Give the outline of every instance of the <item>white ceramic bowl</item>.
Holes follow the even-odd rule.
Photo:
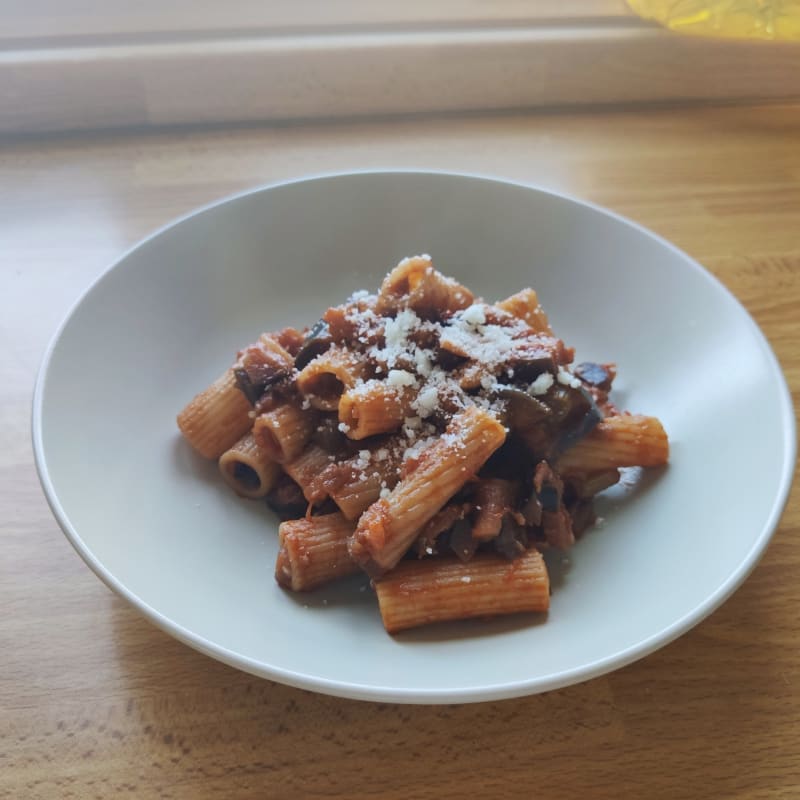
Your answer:
[[[759,329],[725,288],[686,255],[648,231],[607,211],[542,190],[482,178],[443,174],[387,172],[327,176],[259,189],[207,207],[157,232],[125,255],[88,290],[57,333],[43,362],[34,398],[33,439],[41,481],[54,513],[75,548],[96,574],[158,626],[200,651],[255,674],[304,688],[349,697],[406,702],[461,702],[502,698],[553,689],[610,671],[645,655],[684,632],[721,604],[750,572],[769,541],[787,497],[796,452],[791,400],[777,362]],[[530,285],[536,288],[558,334],[585,360],[614,360],[619,366],[617,398],[621,406],[661,417],[672,441],[672,465],[603,503],[604,526],[586,535],[570,553],[568,568],[556,569],[552,607],[546,621],[514,618],[440,626],[392,637],[383,632],[374,596],[363,578],[307,596],[289,596],[273,581],[277,522],[266,506],[236,498],[220,480],[214,464],[202,462],[178,436],[175,413],[229,364],[236,350],[266,329],[313,323],[324,309],[358,288],[373,288],[400,257],[422,251],[432,253],[436,265],[491,300]]]

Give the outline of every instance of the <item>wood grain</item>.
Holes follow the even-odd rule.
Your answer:
[[[353,32],[331,28],[323,35],[282,35],[154,38],[141,41],[94,41],[68,47],[10,48],[0,61],[0,101],[6,101],[0,119],[0,136],[47,132],[273,121],[333,119],[438,112],[466,112],[663,102],[776,100],[783,102],[800,97],[800,47],[677,35],[640,21],[591,19],[494,26],[478,21],[441,28],[387,28]]]
[[[0,150],[0,502],[0,798],[336,798],[524,798],[626,797],[759,798],[795,797],[800,791],[800,538],[800,507],[795,490],[772,545],[750,579],[721,609],[680,640],[622,671],[565,690],[513,701],[452,707],[409,707],[338,700],[251,678],[191,651],[143,621],[90,573],[59,532],[38,487],[29,446],[29,395],[44,345],[72,302],[102,269],[142,235],[191,208],[251,185],[320,171],[392,165],[478,171],[553,187],[609,206],[657,230],[706,264],[739,297],[771,340],[797,400],[800,389],[800,107],[753,107],[622,113],[458,118],[86,138],[22,143]]]

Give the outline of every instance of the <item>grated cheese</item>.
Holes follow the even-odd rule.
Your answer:
[[[557,378],[558,382],[563,385],[569,386],[576,389],[581,387],[581,381],[576,377],[562,367],[559,367]]]
[[[405,370],[393,369],[388,373],[387,382],[390,386],[397,387],[407,387],[416,385],[417,380],[413,374]]]
[[[450,325],[444,329],[441,338],[441,346],[457,355],[471,359],[490,368],[495,368],[506,362],[513,351],[515,342],[514,335],[520,333],[520,326],[480,325],[475,327],[465,322],[462,315],[453,318]]]
[[[436,411],[439,406],[439,394],[435,385],[427,384],[420,392],[412,405],[421,418],[427,418]]]
[[[462,312],[461,317],[466,323],[472,326],[476,326],[484,325],[486,321],[486,318],[483,307],[479,304],[473,304]]]
[[[528,390],[531,395],[538,396],[543,395],[552,387],[554,380],[552,374],[548,372],[544,372],[537,377],[530,385]]]

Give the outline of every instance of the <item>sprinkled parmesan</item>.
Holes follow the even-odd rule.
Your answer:
[[[408,354],[409,346],[408,335],[414,331],[418,330],[421,321],[414,311],[410,309],[403,309],[393,318],[386,319],[384,323],[384,335],[385,345],[383,349],[373,348],[371,355],[379,360],[384,361],[390,369],[395,365],[398,359]]]
[[[417,381],[413,374],[405,370],[393,369],[388,373],[387,382],[390,386],[397,387],[406,387],[415,385]]]
[[[380,494],[379,495],[380,499],[385,499],[389,497],[391,493],[389,489],[385,487],[380,490]]]
[[[477,304],[473,304],[463,311],[461,317],[467,324],[474,326],[484,325],[486,321],[485,313],[481,305]]]
[[[545,372],[541,374],[531,383],[528,391],[531,395],[538,396],[543,395],[550,389],[554,382],[552,374],[548,372]]]
[[[390,453],[388,449],[384,448],[378,448],[373,455],[374,458],[379,461],[383,461],[389,458]]]
[[[350,430],[350,426],[344,422],[340,422],[338,425],[338,430],[343,433],[347,434]]]
[[[414,355],[416,370],[420,376],[425,377],[431,376],[432,368],[432,353],[428,350],[420,348],[415,348]]]
[[[439,402],[439,398],[438,391],[434,385],[427,385],[419,393],[413,405],[418,412],[421,418],[427,418],[438,408]]]
[[[472,326],[465,322],[463,315],[454,317],[450,325],[443,330],[440,341],[443,348],[457,355],[471,359],[490,368],[498,367],[509,358],[514,348],[514,335],[526,329],[519,323],[513,326],[488,325]]]
[[[370,451],[366,450],[360,450],[357,456],[354,461],[354,467],[360,471],[364,472],[369,465],[371,459],[371,455]]]
[[[562,367],[559,367],[557,378],[558,382],[569,387],[576,389],[581,387],[581,381]]]
[[[425,260],[431,262],[432,260],[430,254],[424,253],[419,255],[406,257],[402,259],[398,262],[397,267],[401,267],[406,266],[413,261],[420,260]]]

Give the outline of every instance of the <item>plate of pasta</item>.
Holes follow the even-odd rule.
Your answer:
[[[795,458],[794,418],[784,378],[765,338],[738,302],[692,259],[654,234],[603,209],[541,189],[472,176],[414,172],[368,172],[304,179],[231,197],[172,223],[131,250],[87,291],[57,333],[44,359],[34,395],[33,442],[40,478],[52,510],[74,547],[98,576],[162,629],[202,652],[251,673],[300,687],[347,697],[400,702],[466,702],[511,697],[561,687],[617,669],[673,640],[718,607],[746,578],[769,542],[787,497]],[[740,492],[742,465],[756,460],[760,470]]]

